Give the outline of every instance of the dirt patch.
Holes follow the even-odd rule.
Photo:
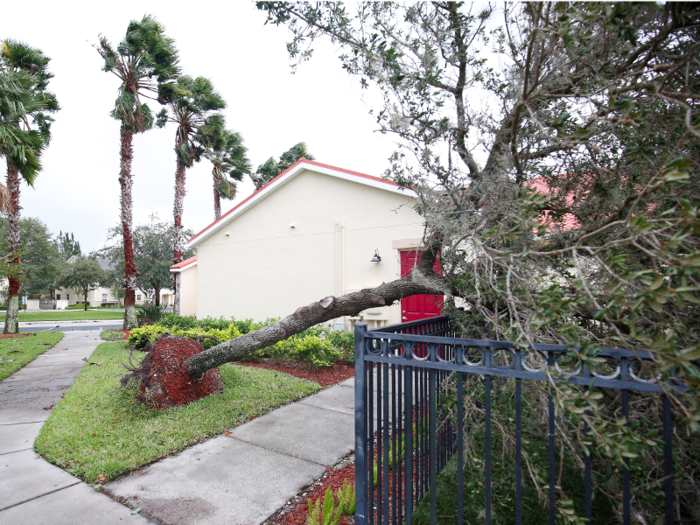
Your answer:
[[[147,354],[139,369],[132,369],[132,373],[122,378],[122,384],[127,384],[130,379],[141,379],[141,392],[140,401],[148,403],[151,407],[159,409],[184,405],[223,390],[224,386],[218,369],[209,370],[201,378],[193,379],[184,371],[184,360],[203,351],[201,343],[185,337],[164,336],[146,346]]]
[[[18,338],[31,337],[35,336],[37,334],[30,333],[32,334],[13,334],[7,333],[9,334],[0,334],[0,339]]]
[[[306,363],[295,361],[267,360],[261,360],[257,361],[248,361],[238,362],[237,364],[243,366],[248,366],[278,371],[304,379],[316,382],[323,386],[330,386],[338,383],[350,378],[354,377],[354,365],[342,360],[335,362],[332,367],[315,367]]]
[[[346,479],[348,483],[354,483],[355,475],[355,470],[354,456],[350,456],[333,467],[326,470],[323,476],[306,489],[290,500],[274,514],[265,521],[266,525],[306,525],[309,514],[309,498],[314,505],[319,498],[324,499],[326,490],[330,487],[335,495]],[[354,516],[341,516],[340,525],[349,525],[355,523]]]

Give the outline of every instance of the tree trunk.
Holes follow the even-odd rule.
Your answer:
[[[133,148],[132,144],[133,134],[128,132],[122,125],[121,132],[121,144],[120,175],[119,180],[121,187],[121,216],[123,235],[125,266],[125,275],[124,282],[125,296],[124,301],[125,313],[123,327],[124,331],[138,327],[135,306],[135,298],[136,280],[138,273],[134,260],[132,233],[133,210],[131,165],[133,157]]]
[[[86,290],[84,294],[84,311],[87,311],[88,309],[88,298],[89,290]]]
[[[340,297],[329,296],[317,302],[300,308],[289,316],[275,323],[215,346],[187,359],[184,363],[185,370],[190,377],[197,378],[207,371],[225,363],[238,360],[254,352],[299,333],[317,324],[344,316],[353,316],[368,308],[388,306],[405,297],[423,294],[433,294],[442,295],[451,292],[451,288],[445,278],[434,273],[433,268],[437,253],[437,246],[423,250],[419,261],[412,273],[401,279]]]
[[[155,296],[155,298],[154,298],[156,306],[160,306],[161,302],[160,297],[160,292],[161,288],[156,286],[154,286]]]
[[[175,185],[174,216],[174,241],[173,264],[177,264],[183,260],[184,244],[183,237],[182,216],[185,193],[186,167],[183,161],[178,156],[176,164]],[[176,141],[176,150],[180,152],[184,142],[180,139],[178,134]],[[173,288],[174,286],[174,277],[173,279]]]
[[[218,220],[221,216],[221,204],[219,192],[217,188],[217,177],[213,174],[213,179],[214,185],[213,189],[214,197],[214,204],[215,220]]]
[[[19,294],[20,282],[19,278],[20,270],[20,258],[16,255],[20,247],[20,220],[21,216],[20,195],[20,182],[18,170],[13,165],[7,162],[7,187],[9,192],[12,208],[8,214],[8,241],[10,253],[8,257],[10,264],[15,267],[10,271],[8,295],[8,305],[4,329],[4,333],[18,333]]]

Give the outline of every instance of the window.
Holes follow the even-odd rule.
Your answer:
[[[56,294],[56,299],[59,300],[61,299],[61,294]]]
[[[102,303],[106,303],[108,299],[108,295],[106,294],[102,294]]]
[[[66,300],[70,300],[70,298],[69,294],[66,294]]]
[[[140,295],[137,295],[136,300],[141,301],[142,299],[142,295],[138,294]]]

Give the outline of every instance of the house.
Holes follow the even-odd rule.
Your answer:
[[[175,310],[183,315],[248,318],[258,321],[291,314],[299,307],[331,295],[338,296],[394,280],[410,272],[420,248],[424,227],[423,218],[415,211],[416,195],[412,190],[403,188],[388,180],[308,160],[302,159],[189,240],[188,247],[196,249],[198,255],[170,268],[176,278]],[[401,304],[367,310],[361,314],[361,319],[374,326],[439,315],[441,308],[438,298],[431,296],[404,299]],[[334,328],[348,327],[359,318],[335,319]]]
[[[123,299],[119,300],[114,296],[110,288],[104,287],[99,287],[88,292],[88,302],[90,307],[98,307],[101,305],[118,303],[123,305]],[[56,300],[56,308],[63,309],[67,307],[84,301],[84,297],[81,292],[77,292],[70,288],[62,288],[54,290],[54,296]],[[161,305],[170,305],[174,300],[172,291],[168,289],[161,289]],[[96,259],[104,271],[113,270],[114,267],[110,260],[101,258]],[[146,292],[136,289],[136,305],[145,304],[147,296]],[[73,256],[67,260],[70,263],[78,256]]]

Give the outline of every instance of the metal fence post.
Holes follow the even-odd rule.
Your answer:
[[[367,330],[367,324],[358,322],[355,326],[355,484],[356,500],[355,523],[359,525],[364,525],[368,524],[367,494],[368,490],[367,481],[367,460],[365,456],[367,436],[366,424],[367,410],[365,401],[366,387],[366,379],[364,355],[365,351],[365,334]]]

